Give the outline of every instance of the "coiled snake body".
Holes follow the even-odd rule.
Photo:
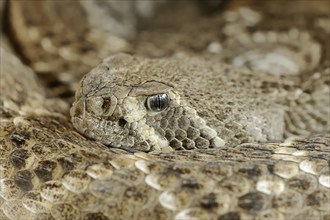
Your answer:
[[[175,25],[164,32],[154,29],[139,33],[133,40],[127,41],[94,26],[102,7],[85,2],[57,3],[53,1],[26,4],[18,1],[10,1],[6,9],[10,27],[10,40],[20,49],[19,54],[30,67],[23,64],[9,47],[1,47],[0,142],[0,219],[237,219],[330,219],[329,122],[329,12],[323,9],[330,4],[325,1],[290,3],[295,9],[279,9],[278,4],[252,5],[253,9],[235,6],[210,18],[201,16],[194,24],[184,23],[179,32]],[[42,21],[21,12],[32,12],[37,6],[44,17]],[[75,100],[70,108],[68,102],[72,97],[64,97],[63,88],[71,94],[72,89],[76,89]],[[122,53],[107,57],[97,67],[96,62],[114,52],[132,52],[135,56]],[[79,17],[86,19],[86,13],[90,19],[80,26]],[[78,83],[78,79],[93,66],[96,66]],[[74,17],[65,8],[76,8]],[[48,24],[53,22],[57,25],[52,29],[41,23]],[[141,5],[138,13],[146,13]],[[119,30],[117,34],[132,33]],[[82,33],[87,39],[80,39]]]

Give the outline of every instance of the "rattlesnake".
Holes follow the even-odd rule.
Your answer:
[[[1,48],[0,146],[0,219],[267,219],[330,219],[329,122],[329,14],[327,1],[299,2],[286,2],[288,7],[281,9],[277,1],[256,5],[251,2],[251,9],[235,4],[209,17],[202,14],[193,24],[185,23],[168,27],[161,19],[156,23],[168,28],[165,33],[154,26],[127,41],[117,36],[133,36],[135,29],[121,29],[113,36],[99,27],[89,27],[100,18],[88,10],[96,5],[80,2],[58,3],[54,1],[37,2],[11,1],[7,9],[9,41],[17,47],[21,60],[17,58],[10,46]],[[35,11],[37,3],[42,19],[22,13]],[[72,90],[76,90],[75,98],[69,114]],[[187,15],[196,9],[187,2]],[[88,21],[80,20],[90,13],[94,16]],[[109,53],[128,52],[135,54],[121,53],[105,58]],[[138,21],[128,16],[129,23]],[[142,9],[142,15],[152,16]],[[80,81],[81,75],[89,71]]]

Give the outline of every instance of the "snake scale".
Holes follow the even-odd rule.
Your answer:
[[[5,31],[1,32],[0,131],[0,219],[217,219],[221,220],[256,219],[330,219],[330,160],[329,111],[330,44],[329,1],[177,1],[74,1],[15,1],[1,2],[2,21]]]

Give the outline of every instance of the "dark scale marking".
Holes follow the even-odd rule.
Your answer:
[[[265,209],[266,203],[265,199],[266,201],[265,195],[264,195],[260,193],[252,192],[254,193],[249,193],[239,198],[238,206],[252,213],[255,213]]]
[[[9,159],[11,163],[12,163],[15,168],[20,169],[24,168],[26,164],[26,161],[25,161],[30,155],[28,151],[24,149],[18,149],[14,151],[9,155]]]
[[[74,168],[74,164],[69,158],[61,157],[59,158],[57,158],[57,160],[61,166],[64,171],[64,172],[68,172],[72,170]]]
[[[295,176],[288,180],[288,186],[295,191],[304,192],[310,191],[313,190],[315,186],[316,188],[317,182],[316,178],[312,175],[308,174],[302,174]]]
[[[213,193],[211,193],[207,195],[202,197],[201,200],[201,205],[204,209],[205,208],[209,209],[218,207],[218,203],[216,201],[216,195]]]
[[[83,219],[88,220],[108,220],[110,219],[101,213],[99,212],[95,213],[89,213],[85,215]]]
[[[31,136],[31,134],[30,133],[26,131],[22,131],[14,130],[8,137],[11,142],[12,142],[13,146],[17,148],[21,148],[24,143],[25,145],[26,140],[28,140]]]
[[[250,176],[255,177],[259,177],[265,174],[266,170],[261,168],[263,167],[260,165],[260,166],[255,164],[251,166],[245,165],[245,167],[242,167],[238,169],[238,172],[244,175],[245,176],[252,177]]]
[[[28,170],[21,170],[17,172],[16,173],[14,177],[15,184],[23,191],[28,191],[32,190],[33,186],[32,182],[33,174]]]
[[[57,163],[53,161],[46,160],[44,161],[40,161],[36,168],[34,170],[35,173],[40,180],[44,182],[48,181],[52,179],[52,174],[53,170],[57,167]]]
[[[184,179],[182,182],[182,187],[185,188],[194,189],[192,190],[197,190],[201,188],[201,186],[196,180],[192,179]]]

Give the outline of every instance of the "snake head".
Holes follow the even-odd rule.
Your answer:
[[[146,64],[134,57],[126,54],[119,54],[106,59],[98,66],[90,71],[81,81],[76,93],[75,101],[72,106],[70,113],[74,127],[82,134],[87,137],[98,141],[109,146],[132,150],[145,151],[162,150],[160,151],[215,147],[224,146],[224,141],[217,137],[217,132],[208,127],[203,119],[198,116],[195,110],[187,105],[173,85],[168,82],[158,81],[157,74],[163,73],[148,74],[148,79],[146,80],[144,72],[150,70]]]

